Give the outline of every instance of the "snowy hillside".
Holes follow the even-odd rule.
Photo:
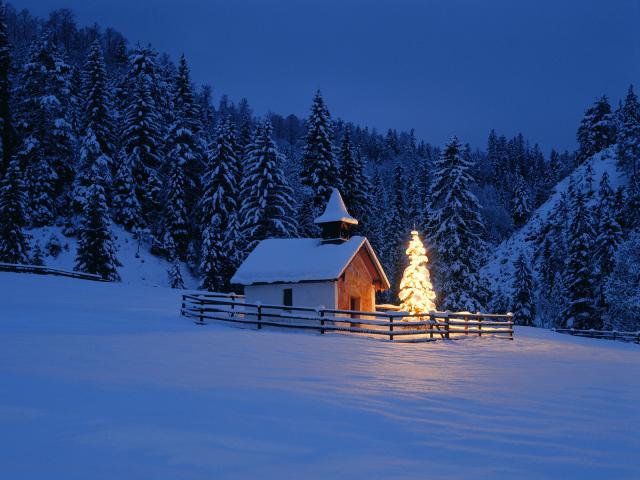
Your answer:
[[[518,327],[514,341],[480,338],[423,345],[403,345],[344,336],[246,330],[220,325],[197,326],[178,315],[179,291],[167,289],[0,272],[3,311],[0,332],[0,459],[2,478],[87,480],[126,479],[425,479],[632,479],[640,470],[639,406],[640,402],[640,350],[637,345],[576,338],[540,329]]]
[[[487,262],[481,270],[481,274],[486,280],[493,292],[511,293],[514,271],[514,264],[520,253],[524,253],[530,260],[534,255],[534,239],[544,226],[554,208],[560,200],[562,193],[566,193],[572,177],[577,189],[586,189],[587,168],[590,162],[593,168],[593,184],[596,189],[604,172],[608,173],[611,185],[614,189],[624,184],[626,180],[616,167],[615,147],[611,147],[593,156],[570,175],[557,184],[548,200],[535,211],[529,221],[509,238],[503,242],[491,252]]]
[[[116,256],[122,265],[117,270],[124,284],[155,286],[168,286],[168,271],[170,264],[165,259],[150,253],[148,242],[139,242],[129,233],[116,224],[112,224],[111,228],[113,233],[117,251]],[[77,246],[77,239],[73,237],[68,237],[62,234],[62,228],[53,226],[34,229],[30,231],[32,248],[38,245],[42,251],[44,264],[49,267],[65,270],[74,270]],[[198,281],[189,272],[185,265],[181,265],[181,269],[186,288],[196,288]]]

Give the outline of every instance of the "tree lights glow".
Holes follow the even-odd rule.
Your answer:
[[[412,238],[406,251],[410,261],[409,265],[404,271],[400,286],[399,296],[402,310],[407,311],[413,314],[434,311],[436,308],[434,303],[436,296],[431,283],[429,270],[426,265],[428,261],[425,248],[419,236],[419,232],[415,230],[411,232]]]

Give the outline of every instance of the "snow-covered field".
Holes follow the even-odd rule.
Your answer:
[[[178,316],[179,291],[123,284],[105,284],[62,278],[0,273],[0,477],[4,479],[314,479],[397,478],[640,479],[640,346],[564,336],[543,330],[518,328],[515,340],[471,338],[455,342],[409,345],[343,336],[245,330],[219,325],[198,326]]]

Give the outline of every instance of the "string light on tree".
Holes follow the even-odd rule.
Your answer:
[[[411,232],[412,238],[406,251],[410,261],[409,265],[404,271],[400,286],[399,296],[402,310],[407,311],[413,314],[434,311],[436,308],[434,303],[436,296],[431,283],[429,271],[427,267],[428,258],[426,254],[426,250],[418,234],[415,230]]]

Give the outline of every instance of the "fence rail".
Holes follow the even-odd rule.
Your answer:
[[[632,342],[640,344],[640,331],[634,332],[622,332],[614,330],[596,330],[592,329],[588,330],[584,330],[569,328],[555,328],[554,331],[561,333],[584,337],[595,338]]]
[[[409,314],[405,312],[389,311],[368,312],[347,310],[246,303],[243,296],[212,293],[184,293],[182,297],[181,315],[192,318],[199,324],[204,324],[209,320],[222,321],[255,326],[259,329],[266,327],[278,327],[314,330],[324,334],[328,332],[339,332],[369,335],[387,338],[391,341],[415,342],[457,338],[472,335],[481,336],[485,335],[500,336],[513,339],[513,327],[512,314],[505,315],[462,312],[430,312],[422,314]]]
[[[0,271],[4,271],[20,273],[31,273],[45,275],[54,275],[88,280],[105,282],[108,281],[97,275],[74,271],[69,271],[34,265],[13,264],[0,262]]]

